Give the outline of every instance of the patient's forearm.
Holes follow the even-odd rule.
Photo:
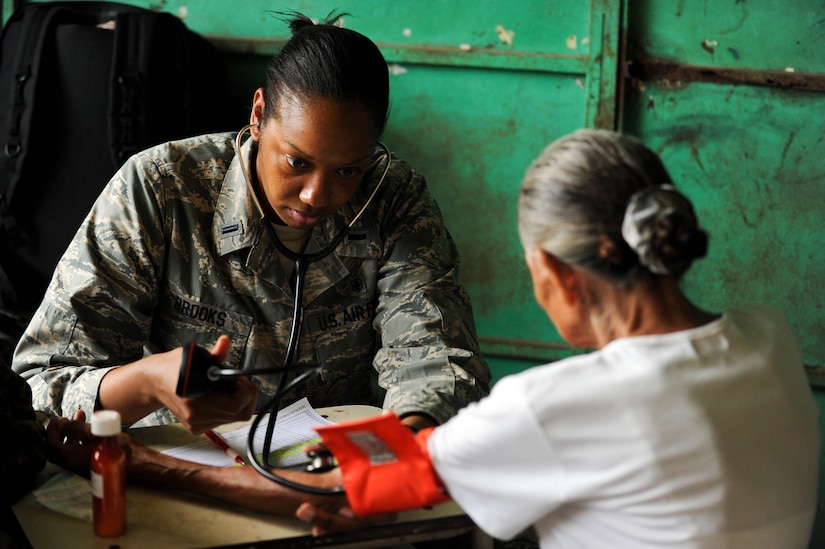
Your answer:
[[[334,508],[344,505],[346,501],[343,496],[320,496],[297,491],[267,479],[250,466],[238,467],[215,467],[182,460],[136,446],[130,456],[128,474],[129,478],[144,485],[161,489],[182,491],[205,496],[253,510],[277,515],[292,516],[301,502],[308,501],[320,506]],[[331,487],[337,484],[336,476],[332,474],[314,474],[301,471],[289,471],[279,470],[278,474],[294,481],[320,487]]]

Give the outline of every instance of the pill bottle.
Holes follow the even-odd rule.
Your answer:
[[[90,465],[90,479],[93,502],[93,521],[95,534],[102,537],[120,536],[125,531],[126,521],[126,460],[124,451],[119,442],[119,436],[121,429],[121,415],[115,410],[102,410],[94,413],[91,420],[91,432],[96,438]]]

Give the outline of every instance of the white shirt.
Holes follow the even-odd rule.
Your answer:
[[[807,548],[816,505],[819,437],[817,410],[807,383],[798,346],[780,312],[756,305],[729,311],[718,320],[698,328],[665,335],[633,337],[616,340],[597,352],[537,367],[498,381],[489,397],[466,408],[434,432],[429,443],[430,457],[451,495],[484,531],[496,538],[508,539],[534,524],[543,548],[784,548]]]

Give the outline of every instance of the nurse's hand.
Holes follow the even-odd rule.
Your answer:
[[[255,410],[259,391],[246,377],[240,377],[236,379],[234,392],[207,391],[204,395],[194,398],[184,398],[177,396],[174,392],[178,382],[179,368],[174,368],[174,376],[165,386],[172,391],[164,394],[163,404],[171,411],[184,427],[194,434],[201,434],[217,426],[237,421],[245,421],[250,419]],[[221,336],[210,352],[220,364],[227,359],[231,343],[227,336]],[[182,349],[175,349],[176,365],[180,364]]]
[[[194,434],[201,434],[208,430],[223,424],[249,420],[255,409],[258,396],[258,389],[246,378],[238,378],[232,394],[216,391],[209,391],[197,398],[182,398],[176,394],[184,348],[177,348],[170,351],[153,354],[131,363],[109,370],[103,378],[98,389],[98,400],[101,408],[118,410],[124,425],[130,425],[162,407],[168,408],[184,427]],[[218,362],[223,363],[227,358],[231,342],[227,336],[220,336],[210,352]]]

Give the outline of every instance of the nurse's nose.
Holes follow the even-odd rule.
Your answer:
[[[328,178],[322,172],[318,171],[309,175],[303,182],[299,197],[302,202],[315,208],[319,208],[325,206],[329,203],[331,191],[331,184]]]

